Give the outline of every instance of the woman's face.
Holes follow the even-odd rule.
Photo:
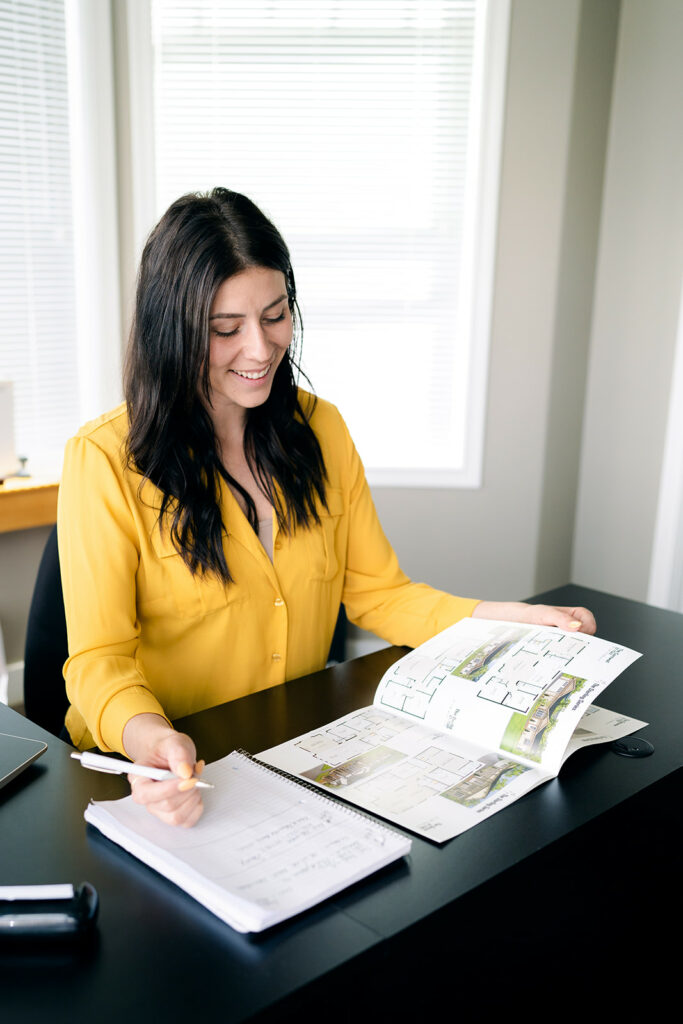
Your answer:
[[[268,398],[275,373],[292,339],[292,319],[287,297],[284,275],[280,271],[254,266],[225,280],[218,289],[211,307],[209,321],[210,340],[209,371],[211,401],[214,412],[219,414],[231,407],[246,409],[259,406]]]

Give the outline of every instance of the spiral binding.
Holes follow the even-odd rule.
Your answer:
[[[404,838],[403,834],[379,821],[369,813],[359,808],[353,807],[334,795],[324,792],[312,782],[295,777],[283,769],[261,760],[240,747],[234,752],[244,757],[252,763],[270,773],[274,773],[295,787],[304,789],[321,801],[332,804],[337,810],[351,817],[365,821],[372,829],[378,831],[382,846],[386,840],[383,834],[387,833],[398,838]]]

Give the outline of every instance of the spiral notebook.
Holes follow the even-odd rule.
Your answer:
[[[410,852],[411,840],[399,833],[256,760],[243,751],[236,751],[207,767],[202,777],[216,787],[203,794],[205,809],[201,820],[190,830],[165,825],[128,797],[117,801],[91,802],[85,812],[85,819],[113,841],[169,879],[239,932],[258,932],[311,907]]]

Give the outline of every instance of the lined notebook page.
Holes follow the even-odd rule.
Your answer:
[[[250,760],[245,754],[235,752],[207,767],[202,777],[216,787],[203,794],[205,810],[200,822],[189,830],[163,824],[129,798],[90,804],[84,817],[106,836],[173,881],[238,931],[259,931],[317,903],[409,852],[411,840]]]

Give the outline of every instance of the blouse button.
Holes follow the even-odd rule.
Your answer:
[[[279,597],[275,599],[274,604],[275,607],[279,607],[284,605],[284,600],[280,597]]]
[[[282,656],[278,653],[273,653],[272,656],[272,660],[275,661],[280,661]]]

